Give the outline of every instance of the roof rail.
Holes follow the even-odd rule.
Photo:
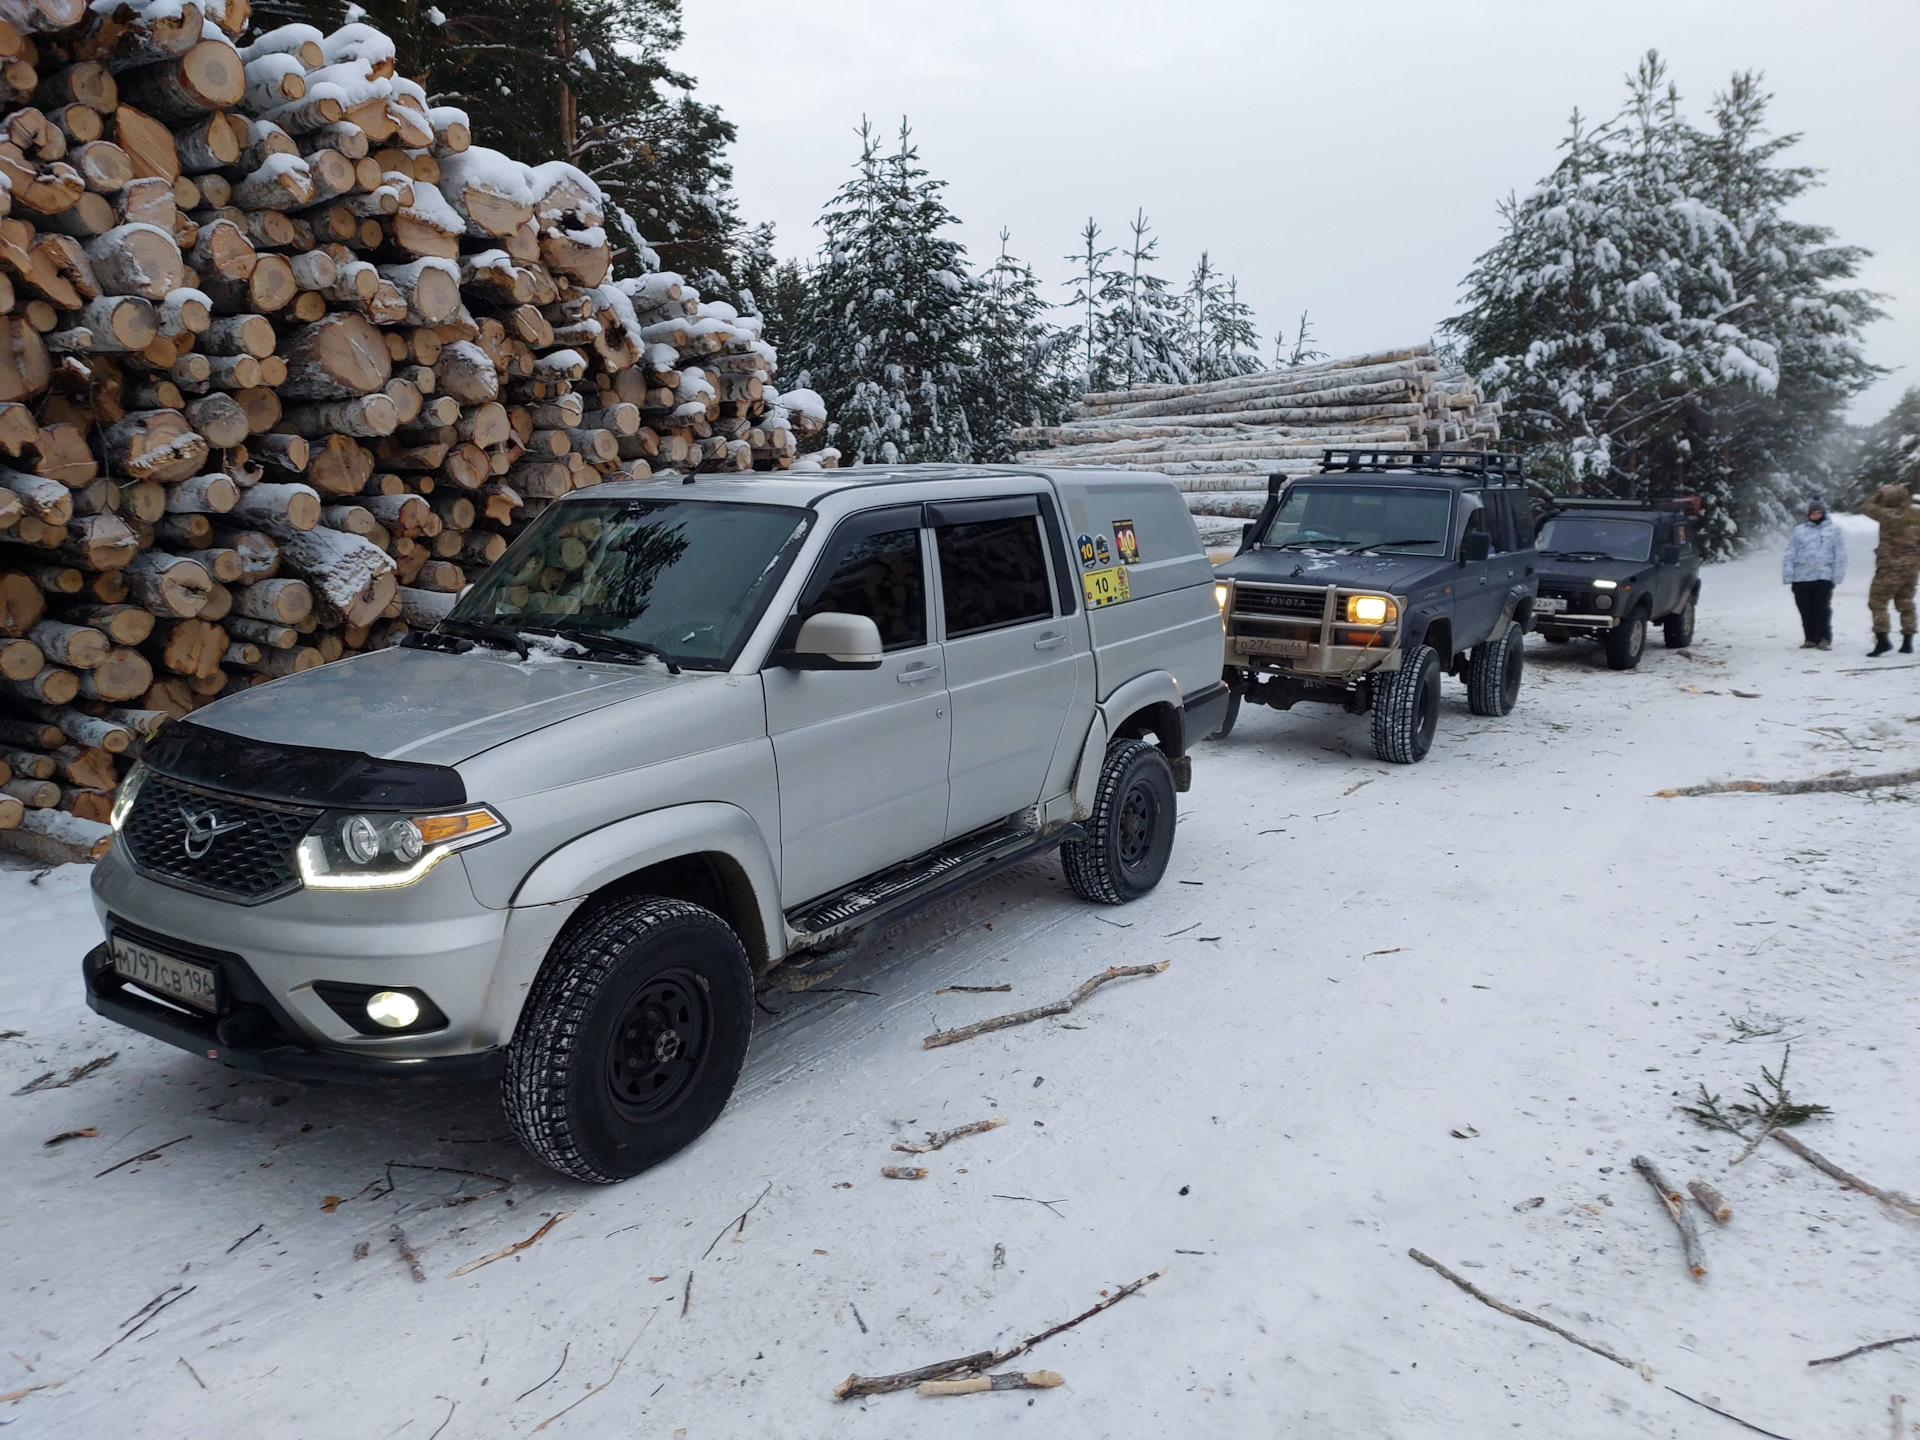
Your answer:
[[[1589,497],[1555,496],[1547,503],[1550,511],[1611,510],[1637,510],[1700,515],[1704,504],[1698,495],[1683,493],[1669,496],[1651,497]]]
[[[1502,479],[1517,483],[1524,479],[1524,463],[1518,455],[1495,452],[1453,450],[1412,451],[1353,449],[1327,449],[1323,451],[1322,472],[1385,472],[1444,473]]]

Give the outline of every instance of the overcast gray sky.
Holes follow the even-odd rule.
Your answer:
[[[1663,52],[1695,117],[1734,69],[1761,69],[1774,96],[1775,130],[1803,132],[1798,159],[1828,172],[1799,213],[1874,251],[1862,274],[1891,316],[1868,331],[1869,358],[1895,370],[1856,405],[1855,419],[1876,419],[1920,371],[1920,2],[1897,0],[1609,0],[1605,4],[1534,0],[1353,0],[1285,5],[1236,0],[815,0],[779,7],[742,0],[685,0],[687,42],[678,60],[739,127],[735,181],[746,216],[775,222],[782,254],[811,253],[820,205],[848,175],[863,113],[890,130],[907,114],[977,263],[993,255],[1001,225],[1060,300],[1081,225],[1092,214],[1116,243],[1138,205],[1160,233],[1165,275],[1180,281],[1204,247],[1256,309],[1264,340],[1307,308],[1321,349],[1343,355],[1422,338],[1455,307],[1460,277],[1496,234],[1496,201],[1548,172],[1571,108],[1602,117],[1618,108],[1625,74],[1649,45]]]

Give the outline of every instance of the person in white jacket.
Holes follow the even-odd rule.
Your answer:
[[[1844,537],[1829,516],[1823,499],[1816,494],[1809,502],[1805,520],[1790,532],[1783,561],[1782,582],[1790,586],[1802,620],[1804,639],[1801,648],[1825,650],[1832,648],[1831,601],[1834,588],[1845,578],[1846,554]]]

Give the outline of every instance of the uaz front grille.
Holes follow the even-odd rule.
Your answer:
[[[181,887],[250,904],[258,904],[299,887],[293,852],[321,811],[242,798],[180,784],[156,774],[146,776],[120,834],[138,869]]]
[[[1235,586],[1233,604],[1237,613],[1304,618],[1318,621],[1323,614],[1326,594],[1325,590],[1286,590]]]

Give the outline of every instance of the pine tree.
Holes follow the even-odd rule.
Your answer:
[[[1124,299],[1125,274],[1106,267],[1115,252],[1114,247],[1098,248],[1100,229],[1096,221],[1090,216],[1081,234],[1081,249],[1067,257],[1076,267],[1069,307],[1078,320],[1072,335],[1080,357],[1079,389],[1097,391],[1116,389],[1121,382],[1112,369],[1111,354],[1106,343],[1108,314]]]
[[[1209,253],[1203,249],[1183,293],[1183,362],[1196,381],[1219,378],[1212,372],[1209,326],[1219,302],[1221,287],[1217,273],[1212,267]]]
[[[1230,276],[1223,282],[1212,267],[1209,254],[1203,250],[1184,295],[1188,321],[1187,347],[1184,360],[1195,381],[1210,381],[1259,371],[1258,335],[1253,323],[1251,308],[1237,299],[1237,278]]]
[[[1181,304],[1166,280],[1153,272],[1158,242],[1142,209],[1130,224],[1131,244],[1124,253],[1125,267],[1107,273],[1107,283],[1116,300],[1106,314],[1096,346],[1115,388],[1190,382],[1194,375],[1183,354],[1183,325]]]
[[[821,393],[833,418],[827,436],[849,463],[966,461],[973,453],[966,401],[973,378],[970,344],[978,286],[968,275],[964,247],[943,233],[955,222],[940,196],[945,183],[929,178],[903,119],[896,150],[883,155],[881,137],[863,120],[857,173],[830,200],[819,221],[825,235],[791,338],[804,383]]]
[[[1860,327],[1876,315],[1871,294],[1835,285],[1852,276],[1865,252],[1833,244],[1829,229],[1786,220],[1783,208],[1815,183],[1812,172],[1777,163],[1797,137],[1762,138],[1766,98],[1751,77],[1739,76],[1714,106],[1715,130],[1702,132],[1685,119],[1663,62],[1651,51],[1629,80],[1627,103],[1614,119],[1594,128],[1575,112],[1558,167],[1531,195],[1502,205],[1503,234],[1466,277],[1468,309],[1449,323],[1471,366],[1505,403],[1510,432],[1546,479],[1570,488],[1639,495],[1691,488],[1707,501],[1703,535],[1716,551],[1781,515],[1781,497],[1819,466],[1843,403],[1877,374],[1860,353]]]
[[[363,18],[396,41],[398,73],[418,79],[435,103],[462,106],[472,122],[476,141],[530,164],[564,158],[595,178],[617,207],[609,218],[617,245],[636,255],[649,241],[665,266],[683,273],[710,298],[734,295],[730,279],[742,229],[725,152],[736,131],[717,108],[693,97],[694,80],[670,64],[682,37],[680,0],[435,0],[373,0],[365,6],[333,0],[259,0],[252,13],[256,32],[296,20],[330,31],[347,19]]]
[[[980,281],[967,404],[976,460],[986,463],[1010,463],[1013,459],[1012,429],[1058,424],[1074,385],[1066,369],[1074,358],[1075,331],[1054,329],[1045,319],[1051,308],[1039,293],[1039,284],[1030,267],[1008,253],[1009,231],[1002,229],[1000,255]]]
[[[1284,324],[1276,329],[1273,364],[1275,369],[1295,368],[1328,357],[1326,352],[1313,348],[1308,311],[1302,310],[1294,338],[1289,342]]]

